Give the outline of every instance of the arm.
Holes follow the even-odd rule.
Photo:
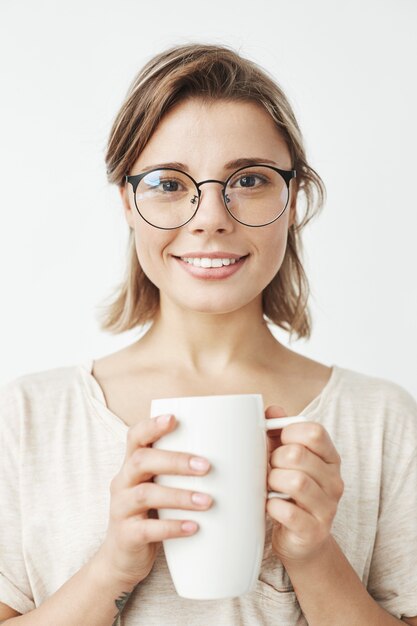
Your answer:
[[[118,626],[120,615],[134,587],[111,578],[105,563],[101,563],[100,551],[54,594],[50,597],[38,608],[24,615],[12,618],[0,623],[4,626],[45,626],[45,624],[54,624],[58,626],[78,626],[82,624],[86,626]]]
[[[5,624],[16,626],[43,626],[51,624],[58,626],[118,626],[121,613],[133,589],[147,577],[153,566],[159,543],[168,538],[181,538],[192,535],[199,527],[195,524],[183,526],[183,520],[162,520],[151,518],[148,514],[151,509],[168,508],[190,510],[205,510],[211,506],[212,500],[204,504],[193,503],[191,491],[164,487],[149,481],[154,476],[161,473],[191,475],[204,475],[209,469],[209,462],[205,468],[194,469],[191,462],[193,455],[188,453],[164,451],[148,447],[163,434],[175,428],[178,422],[169,415],[167,419],[151,419],[141,420],[128,432],[126,456],[119,473],[113,478],[110,488],[111,495],[109,524],[104,542],[90,561],[39,607],[21,616],[6,619]]]
[[[268,482],[272,491],[283,491],[289,494],[292,500],[269,499],[267,505],[268,512],[275,521],[272,538],[272,547],[284,566],[292,582],[296,595],[308,622],[312,626],[363,626],[387,626],[406,623],[416,626],[417,618],[398,619],[382,608],[368,592],[331,534],[331,527],[343,489],[340,473],[340,458],[327,432],[318,424],[295,424],[282,429],[281,434],[270,441],[270,468]],[[267,411],[267,417],[281,417],[284,411],[278,407],[270,407]]]
[[[300,564],[286,560],[283,564],[290,578],[302,610],[310,626],[352,626],[364,624],[368,626],[393,626],[406,623],[417,624],[417,618],[407,618],[402,621],[389,614],[377,604],[368,593],[334,538],[330,536],[327,542],[314,556]]]

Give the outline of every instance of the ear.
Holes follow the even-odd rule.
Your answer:
[[[119,191],[122,199],[123,208],[125,217],[128,224],[130,228],[134,229],[134,217],[129,198],[128,188],[128,184],[119,187]]]

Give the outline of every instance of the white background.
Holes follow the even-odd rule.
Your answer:
[[[0,234],[1,302],[0,313],[0,383],[28,372],[76,363],[117,350],[136,338],[138,330],[114,337],[97,329],[96,308],[121,279],[128,231],[116,188],[107,185],[104,162],[105,146],[112,121],[136,72],[152,55],[172,45],[193,42],[224,43],[234,47],[273,74],[290,98],[302,129],[311,163],[324,179],[329,194],[324,212],[305,230],[305,264],[312,286],[313,338],[308,342],[294,342],[290,347],[329,365],[333,363],[396,381],[417,396],[417,288],[417,208],[415,199],[417,128],[416,57],[417,3],[413,0],[356,0],[348,2],[309,0],[186,2],[116,0],[111,1],[0,0],[1,139]]]

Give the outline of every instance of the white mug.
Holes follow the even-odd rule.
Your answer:
[[[199,528],[193,536],[164,540],[163,545],[169,570],[178,595],[191,599],[216,599],[239,596],[253,589],[259,576],[264,547],[265,533],[266,497],[289,498],[284,494],[267,491],[267,430],[283,428],[289,424],[308,421],[304,416],[265,419],[262,395],[257,394],[208,396],[156,399],[151,402],[151,417],[169,413],[175,415],[177,422],[176,428],[153,444],[154,448],[172,451],[185,452],[204,457],[210,462],[211,468],[205,476],[157,475],[154,482],[165,486],[207,493],[213,498],[212,506],[204,511],[169,509],[158,509],[159,519],[188,519],[198,522]]]

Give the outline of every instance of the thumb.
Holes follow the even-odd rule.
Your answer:
[[[278,405],[271,405],[266,408],[265,413],[266,418],[285,417],[287,416],[287,414],[284,409],[284,408]]]
[[[281,429],[272,429],[267,431],[268,453],[271,454],[275,449],[281,445]],[[276,405],[271,405],[266,408],[265,413],[266,419],[285,417],[288,415],[282,406]]]

